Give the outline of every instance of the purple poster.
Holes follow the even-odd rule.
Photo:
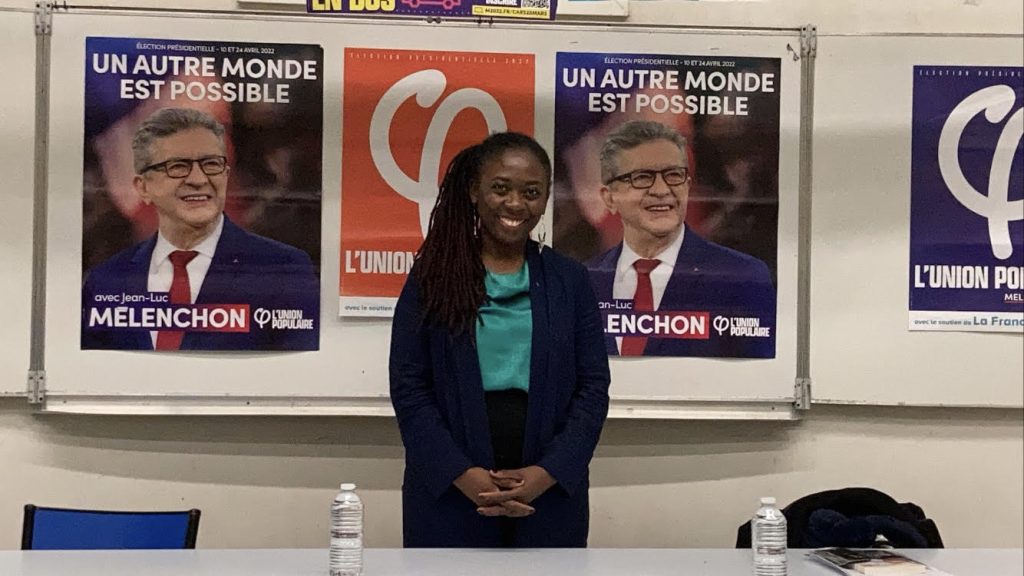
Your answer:
[[[781,64],[778,58],[596,53],[558,53],[556,70],[553,246],[587,265],[603,315],[607,351],[610,355],[759,358],[775,358]]]
[[[372,15],[376,17],[397,16],[514,18],[519,19],[554,19],[558,0],[306,0],[307,12],[315,14],[336,13]]]
[[[916,330],[1024,332],[1024,147],[1024,69],[1017,67],[961,66],[918,66],[914,67],[910,242],[909,329]]]
[[[307,45],[130,38],[89,37],[86,41],[84,122],[81,349],[178,351],[183,350],[318,350],[323,87],[321,46]]]

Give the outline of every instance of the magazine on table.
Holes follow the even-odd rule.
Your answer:
[[[946,573],[930,567],[891,549],[828,548],[813,551],[809,553],[811,557],[837,569],[843,573],[853,576],[951,576]]]

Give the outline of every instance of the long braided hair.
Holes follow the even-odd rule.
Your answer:
[[[485,270],[481,256],[482,242],[480,236],[478,215],[469,192],[478,185],[482,165],[508,150],[516,149],[529,151],[542,164],[549,181],[551,174],[550,158],[542,146],[529,136],[513,132],[494,133],[480,143],[464,149],[455,156],[448,166],[440,186],[436,203],[432,211],[427,235],[417,255],[413,275],[420,285],[424,318],[429,323],[445,326],[454,334],[473,332],[479,309],[486,299]]]

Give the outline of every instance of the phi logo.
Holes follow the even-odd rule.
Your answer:
[[[964,99],[953,109],[942,128],[938,148],[938,163],[943,178],[949,190],[959,203],[988,221],[988,229],[993,255],[1003,261],[1013,254],[1009,228],[1010,222],[1024,219],[1024,199],[1009,201],[1009,183],[1014,154],[1024,135],[1024,108],[1017,109],[1009,118],[997,142],[991,165],[987,194],[978,191],[969,183],[963,173],[959,160],[960,139],[968,123],[977,115],[984,112],[987,120],[993,124],[999,123],[1010,114],[1015,100],[1015,91],[1010,87],[1003,84],[980,89]]]
[[[434,105],[445,90],[447,80],[443,72],[435,69],[417,71],[401,79],[386,91],[375,108],[369,126],[370,149],[374,164],[382,177],[395,192],[417,204],[422,234],[426,235],[432,210],[437,198],[437,179],[440,169],[442,150],[451,125],[458,114],[467,109],[476,109],[483,115],[489,133],[506,131],[506,119],[498,102],[488,92],[475,88],[465,88],[454,91],[440,102],[429,123],[421,154],[417,179],[410,178],[399,167],[392,153],[389,134],[394,116],[401,105],[413,96],[420,107],[428,108]]]
[[[267,310],[262,308],[258,308],[253,314],[253,320],[258,324],[261,329],[270,321],[271,317],[271,312]]]
[[[729,318],[722,316],[716,316],[713,321],[713,326],[720,336],[724,334],[725,331],[729,329],[730,323]]]

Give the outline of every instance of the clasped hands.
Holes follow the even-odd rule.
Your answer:
[[[485,516],[525,517],[534,513],[535,509],[529,504],[557,482],[543,467],[534,465],[518,469],[510,470],[488,471],[481,467],[472,467],[468,469],[455,480],[454,484],[463,494],[477,505],[477,512]]]

